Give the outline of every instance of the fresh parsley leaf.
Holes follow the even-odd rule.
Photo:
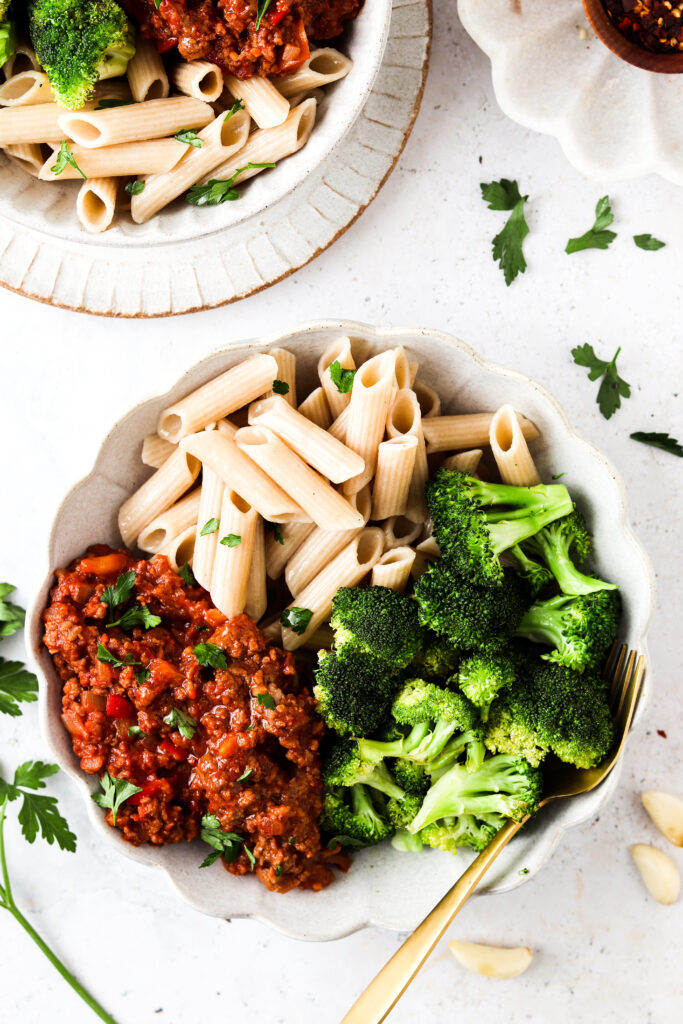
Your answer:
[[[649,233],[645,233],[638,235],[634,235],[633,238],[635,245],[641,249],[648,251],[656,251],[666,246],[666,243],[654,237]]]
[[[523,868],[518,871],[519,876],[520,875],[525,875],[529,873],[529,869],[527,868]]]
[[[255,867],[256,861],[254,856],[251,850],[244,844],[243,849],[250,863],[250,869],[253,873]]]
[[[237,99],[233,104],[230,110],[224,117],[224,122],[228,121],[231,117],[239,111],[245,109],[245,104],[241,99]]]
[[[510,285],[520,273],[525,272],[527,265],[523,252],[523,243],[529,231],[524,212],[528,196],[521,196],[517,181],[504,178],[497,182],[481,183],[480,187],[483,199],[491,210],[504,211],[509,209],[510,215],[501,232],[494,237],[492,244],[492,254],[503,272],[506,286]]]
[[[290,386],[288,382],[277,379],[273,380],[272,388],[273,392],[280,395],[285,395],[289,394]]]
[[[193,650],[195,656],[200,664],[205,667],[212,667],[222,669],[227,669],[227,658],[224,650],[217,645],[210,643],[202,643],[195,646]]]
[[[276,877],[278,877],[282,876],[283,870],[282,866],[283,865],[279,864],[275,867],[275,872]]]
[[[268,522],[266,522],[266,526],[268,530],[272,533],[274,541],[283,545],[285,543],[280,524]]]
[[[598,201],[595,211],[595,221],[592,228],[577,238],[570,238],[566,246],[565,253],[571,254],[588,249],[607,249],[617,236],[615,232],[606,230],[612,223],[614,218],[611,209],[609,197],[605,196]]]
[[[210,518],[204,525],[200,531],[200,536],[210,535],[216,532],[219,528],[220,524],[220,520],[217,518]]]
[[[161,617],[150,612],[147,606],[139,604],[135,604],[124,612],[122,616],[116,621],[109,623],[108,629],[118,625],[124,631],[132,629],[135,626],[141,626],[145,629],[150,629],[158,626],[161,622]]]
[[[607,362],[597,357],[591,345],[587,343],[572,349],[572,354],[575,364],[589,368],[588,378],[593,381],[602,377],[596,400],[603,416],[608,420],[621,405],[621,398],[629,398],[631,393],[629,384],[618,375],[616,364],[621,349],[618,348],[612,360]]]
[[[280,617],[280,621],[282,625],[291,629],[299,635],[303,634],[306,630],[309,624],[313,614],[312,610],[303,608],[291,607],[283,611]]]
[[[261,22],[269,8],[271,0],[257,0],[257,17],[255,25],[256,30],[260,29]]]
[[[241,544],[241,536],[236,534],[228,534],[220,540],[220,544],[227,547],[232,548],[237,546]]]
[[[328,849],[333,850],[338,847],[358,848],[362,848],[364,844],[361,840],[345,835],[338,835],[333,837],[328,841],[327,846]]]
[[[178,573],[186,585],[192,587],[196,585],[196,581],[189,563],[185,563],[182,567],[179,568]]]
[[[158,10],[160,6],[161,0],[154,0],[154,4],[156,9]]]
[[[30,703],[37,701],[38,683],[36,676],[27,670],[21,662],[15,661],[10,661],[0,658],[0,712],[15,717],[21,716],[22,711],[18,705],[22,702]]]
[[[227,201],[234,201],[239,199],[240,195],[234,187],[239,176],[248,170],[270,168],[274,167],[275,163],[250,163],[237,169],[229,179],[211,179],[204,185],[193,185],[186,194],[186,200],[189,204],[199,206],[215,206]]]
[[[270,694],[267,693],[263,694],[257,694],[257,703],[262,706],[268,709],[274,709],[276,706],[275,702],[273,698]]]
[[[683,457],[683,445],[676,439],[672,437],[666,432],[648,432],[638,431],[630,434],[630,438],[639,442],[662,450],[678,457]]]
[[[201,822],[201,839],[213,848],[213,852],[208,855],[199,867],[204,868],[215,862],[222,855],[227,863],[232,863],[239,856],[242,851],[244,841],[242,837],[233,832],[226,832],[222,830],[218,818],[213,815],[203,815]]]
[[[355,376],[356,370],[352,369],[343,369],[337,359],[328,366],[331,380],[339,393],[345,394],[351,391]]]
[[[146,668],[135,670],[136,679],[139,685],[143,684],[149,679],[150,673],[150,669]]]
[[[256,723],[253,723],[244,731],[248,733],[252,731],[256,728]]]
[[[187,739],[192,739],[196,732],[197,724],[193,717],[177,708],[173,708],[163,719],[166,724],[172,727],[176,727],[182,736]]]
[[[176,141],[189,145],[195,148],[202,148],[204,145],[204,141],[198,136],[196,131],[192,130],[180,130],[173,136]]]
[[[100,599],[103,603],[108,604],[110,615],[113,613],[114,608],[127,602],[132,596],[135,586],[135,574],[133,570],[129,570],[118,577],[115,584],[105,588]]]
[[[288,838],[288,843],[293,845],[294,844],[296,843],[296,837],[293,836]]]
[[[558,480],[562,478],[566,475],[567,475],[566,471],[560,473],[552,475],[552,480]]]
[[[21,798],[22,804],[18,817],[23,835],[32,844],[39,833],[51,845],[54,841],[61,849],[74,852],[76,847],[76,837],[69,829],[67,822],[58,811],[56,798],[44,794],[27,792],[25,790],[41,790],[45,788],[44,780],[59,771],[56,765],[40,761],[29,761],[20,765],[15,771],[13,783],[9,784],[0,778],[0,798],[9,802]]]
[[[20,765],[16,770],[14,776],[14,785],[17,787],[23,787],[35,790],[45,789],[45,779],[55,774],[60,770],[57,765],[40,761],[28,761]]]
[[[113,824],[116,825],[117,814],[122,804],[131,796],[141,791],[141,787],[136,786],[128,780],[114,778],[107,771],[100,780],[103,791],[102,793],[94,793],[91,797],[94,802],[103,809],[112,809]]]
[[[114,108],[132,104],[134,100],[129,100],[113,98],[104,98],[99,101],[96,109],[98,110]]]
[[[80,168],[77,163],[67,140],[62,140],[56,162],[50,169],[55,175],[61,174],[68,165],[72,166],[85,181],[87,177]]]
[[[141,665],[141,662],[133,660],[132,655],[127,655],[125,660],[121,660],[110,652],[98,640],[97,647],[97,659],[101,662],[110,664],[117,668],[122,668],[128,665]]]
[[[135,196],[140,194],[144,191],[146,183],[144,180],[137,179],[129,180],[124,187],[124,192],[129,196]]]
[[[12,635],[23,628],[25,620],[25,613],[24,609],[4,599],[16,589],[13,585],[6,583],[0,583],[0,638]]]
[[[253,769],[250,768],[245,770],[242,774],[236,781],[241,782],[247,781],[253,773]]]
[[[138,725],[131,725],[128,730],[128,737],[144,738],[148,738],[148,734],[143,731]]]

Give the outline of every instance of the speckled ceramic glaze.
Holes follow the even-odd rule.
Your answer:
[[[104,841],[130,858],[163,870],[178,893],[194,908],[217,917],[254,917],[290,935],[311,940],[335,939],[371,923],[401,931],[414,928],[471,860],[469,851],[457,857],[428,849],[417,855],[398,853],[387,844],[357,853],[351,871],[321,893],[294,892],[284,896],[269,893],[253,878],[235,878],[217,865],[198,871],[203,855],[201,843],[158,848],[129,846],[105,823],[102,812],[90,799],[96,780],[81,773],[60,719],[61,682],[43,645],[41,616],[56,567],[65,566],[93,542],[121,543],[117,527],[117,507],[150,473],[139,460],[142,438],[154,429],[160,410],[252,352],[274,345],[286,346],[297,354],[298,378],[302,392],[317,385],[316,366],[320,352],[340,333],[366,341],[369,352],[404,344],[411,359],[420,361],[420,379],[439,388],[445,412],[492,410],[507,401],[535,421],[543,434],[533,449],[543,479],[560,471],[594,530],[599,573],[620,583],[624,608],[621,637],[628,645],[645,653],[645,636],[651,610],[653,586],[649,564],[629,525],[624,490],[617,473],[603,455],[574,432],[562,409],[547,391],[521,374],[489,364],[461,341],[436,331],[413,329],[378,329],[354,322],[326,321],[302,326],[284,334],[250,341],[217,352],[191,368],[168,394],[149,398],[116,424],[105,440],[91,474],[70,491],[57,514],[47,545],[44,583],[29,614],[27,637],[40,682],[41,725],[53,756],[81,790],[93,826]],[[565,830],[597,814],[618,785],[618,770],[598,790],[546,808],[501,855],[482,892],[502,892],[527,882],[549,858]],[[640,721],[648,694],[647,690],[637,713]]]
[[[458,11],[465,29],[491,59],[493,82],[499,105],[508,116],[525,126],[557,138],[570,162],[584,175],[604,181],[630,179],[654,172],[677,184],[683,184],[683,76],[659,74],[630,65],[608,49],[595,35],[578,0],[458,0]]]

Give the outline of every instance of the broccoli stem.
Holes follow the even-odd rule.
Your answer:
[[[560,650],[564,649],[566,645],[566,639],[563,628],[563,611],[570,598],[563,594],[531,606],[523,617],[516,634],[537,643],[545,643]]]
[[[562,536],[553,535],[550,540],[545,534],[541,533],[533,538],[534,546],[538,547],[545,561],[558,583],[563,594],[574,596],[586,595],[601,590],[611,590],[618,589],[617,585],[592,577],[581,572],[574,563],[569,553],[570,543]]]
[[[491,543],[494,553],[498,555],[536,534],[545,526],[570,512],[572,508],[571,500],[568,494],[547,505],[540,506],[530,514],[524,509],[508,514],[494,514],[486,516]]]
[[[100,63],[97,68],[97,79],[104,80],[125,75],[129,62],[135,54],[135,46],[132,42],[131,45],[126,46],[119,49],[112,49],[105,52]]]

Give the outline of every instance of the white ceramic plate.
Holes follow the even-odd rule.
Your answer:
[[[56,761],[77,782],[92,822],[102,840],[125,855],[164,871],[180,895],[195,908],[216,917],[253,917],[295,937],[318,940],[338,938],[371,923],[396,930],[412,930],[470,862],[471,852],[457,856],[429,850],[417,855],[397,853],[387,844],[357,853],[350,871],[321,893],[295,892],[282,896],[267,892],[255,878],[235,878],[217,864],[209,869],[197,870],[203,856],[201,844],[136,849],[123,841],[89,797],[98,787],[95,779],[80,772],[69,737],[60,720],[62,684],[42,643],[41,615],[57,568],[67,565],[95,541],[121,545],[116,523],[118,506],[150,473],[138,459],[143,436],[154,430],[159,410],[252,352],[280,344],[296,352],[301,391],[317,383],[316,366],[319,353],[339,332],[366,341],[371,352],[402,344],[420,364],[420,378],[438,388],[446,412],[492,409],[507,401],[533,419],[543,434],[533,449],[544,480],[559,472],[585,513],[595,536],[599,573],[621,584],[624,607],[621,638],[643,653],[654,587],[648,560],[629,527],[623,484],[604,456],[574,433],[561,407],[542,387],[520,374],[486,363],[463,343],[447,335],[431,330],[378,329],[354,322],[324,321],[237,345],[211,355],[190,369],[167,395],[151,397],[118,422],[104,441],[92,473],[71,490],[56,516],[49,539],[45,581],[28,616],[27,635],[40,682],[41,719],[45,737]],[[599,790],[545,809],[503,853],[482,892],[503,892],[528,881],[548,859],[565,830],[597,814],[619,783],[616,771]]]
[[[465,29],[491,60],[494,89],[501,108],[509,117],[525,126],[557,138],[570,162],[585,176],[606,181],[635,178],[654,172],[677,184],[683,184],[683,75],[662,75],[635,68],[610,52],[592,31],[579,0],[458,0],[458,11]]]

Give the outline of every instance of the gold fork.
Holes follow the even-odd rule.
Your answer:
[[[520,822],[508,821],[377,975],[343,1019],[342,1024],[379,1024],[384,1021],[416,975],[454,918],[503,849],[528,819]],[[644,656],[632,651],[628,652],[625,643],[618,650],[615,643],[606,665],[604,678],[611,680],[611,701],[616,723],[616,735],[613,750],[601,765],[590,769],[580,769],[556,761],[544,774],[544,796],[539,806],[544,806],[554,800],[586,793],[599,785],[615,767],[623,751],[645,676]]]

